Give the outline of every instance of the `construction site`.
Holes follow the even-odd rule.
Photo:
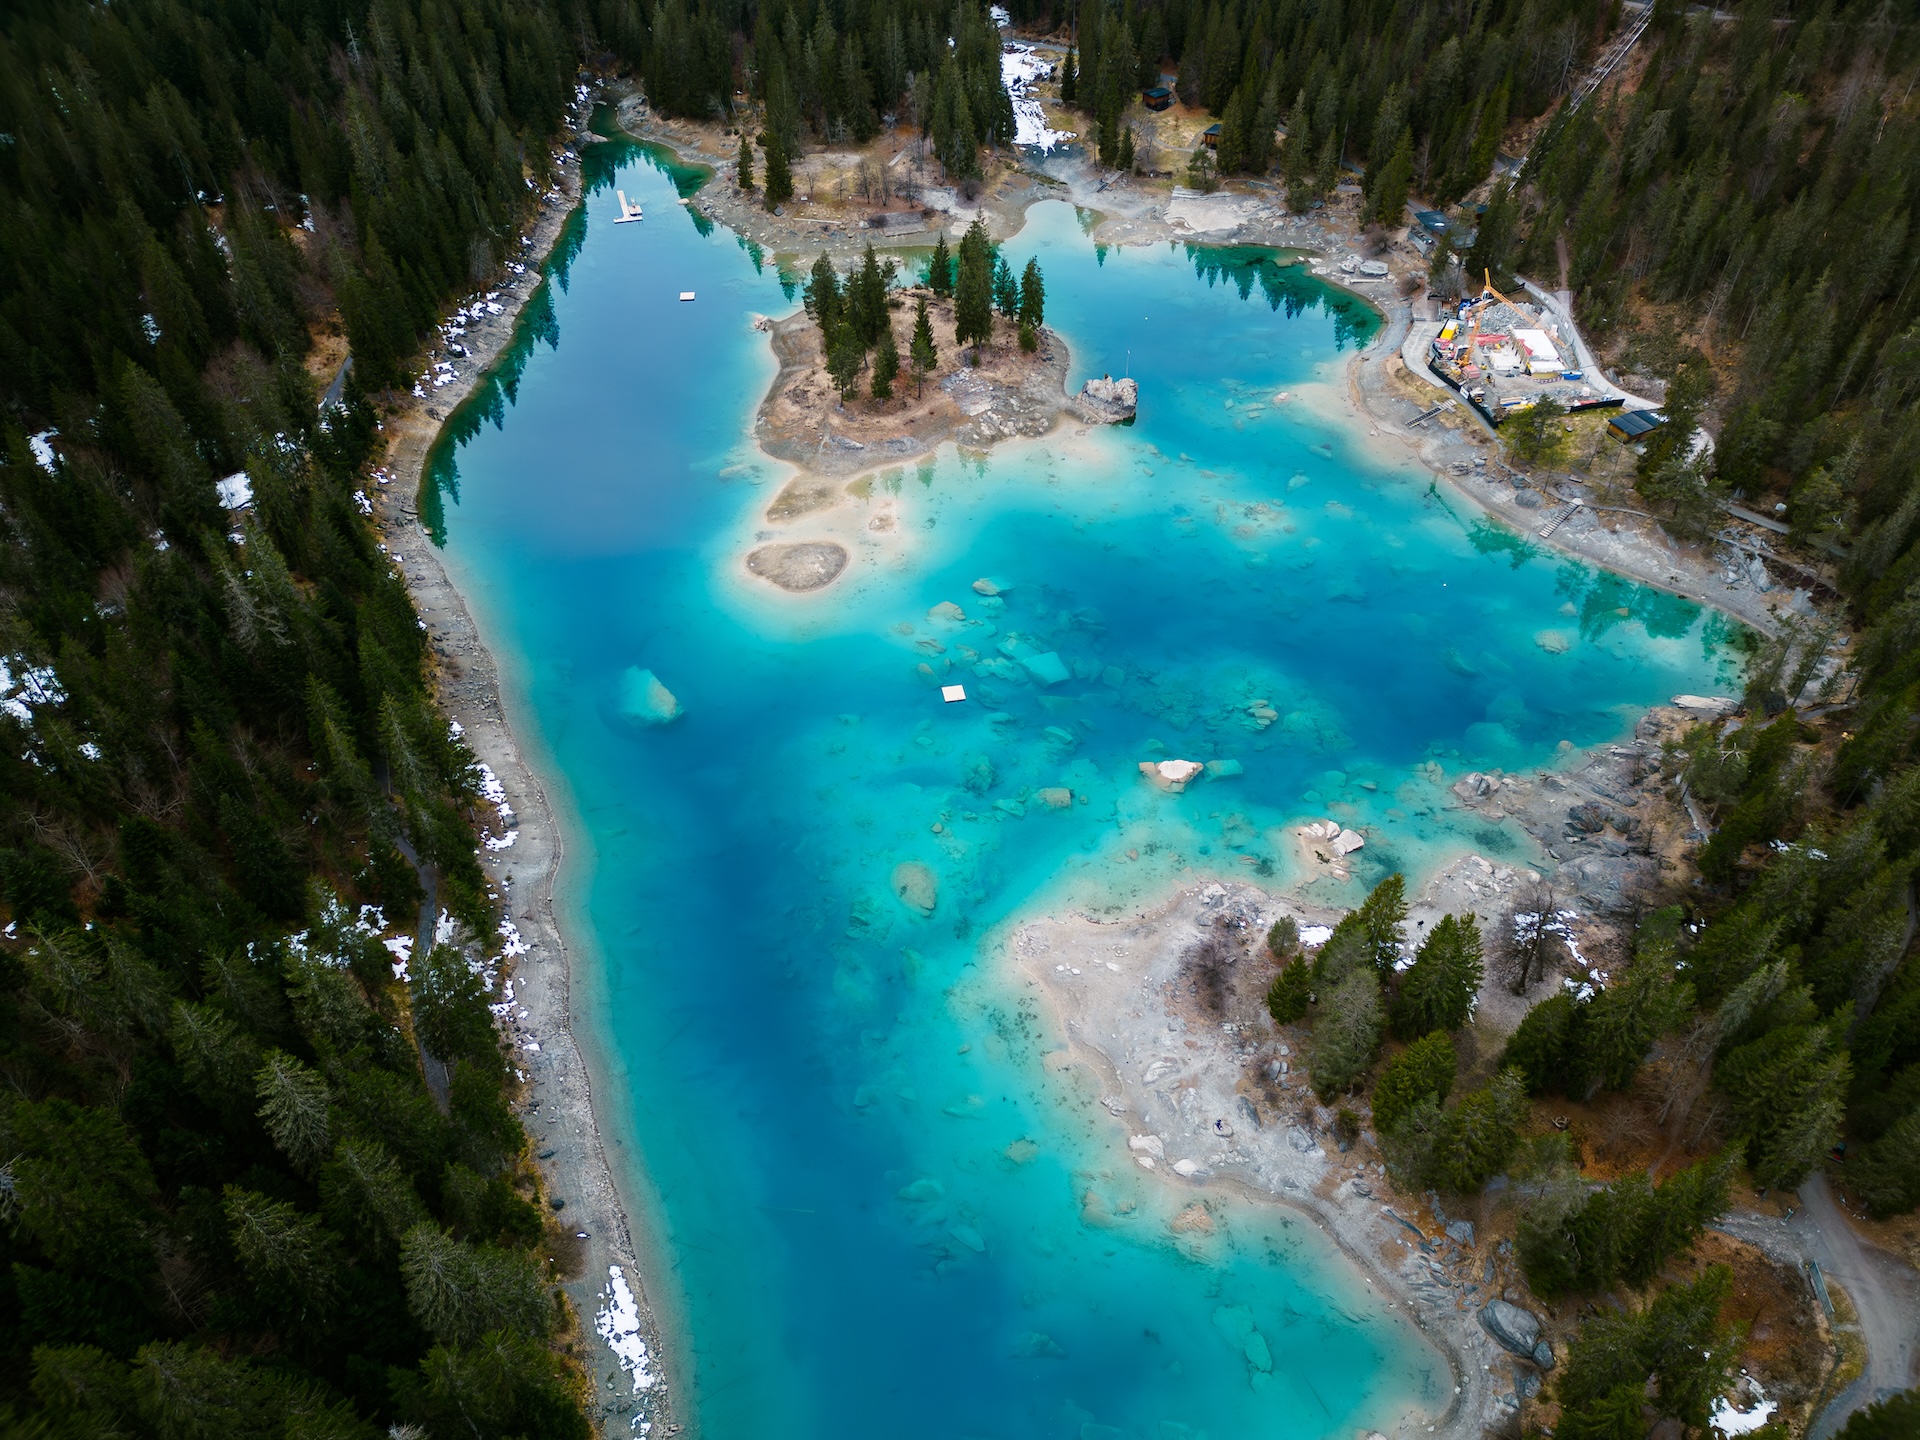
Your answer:
[[[1544,307],[1508,298],[1485,277],[1479,295],[1463,297],[1431,343],[1428,360],[1434,374],[1457,391],[1494,427],[1516,412],[1551,398],[1568,412],[1621,407],[1622,396],[1590,385],[1579,363],[1573,338]]]

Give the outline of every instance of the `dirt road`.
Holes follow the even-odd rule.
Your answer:
[[[1824,1440],[1842,1427],[1853,1412],[1886,1394],[1915,1385],[1917,1344],[1920,1340],[1920,1276],[1897,1258],[1864,1242],[1850,1224],[1823,1176],[1816,1174],[1798,1188],[1803,1207],[1787,1224],[1800,1233],[1807,1253],[1853,1299],[1869,1359],[1860,1378],[1830,1401],[1809,1429],[1808,1440]]]

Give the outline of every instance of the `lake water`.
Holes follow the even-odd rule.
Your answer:
[[[1541,553],[1450,505],[1414,469],[1378,459],[1336,411],[1347,359],[1377,323],[1369,311],[1259,251],[1096,250],[1072,208],[1042,204],[1006,253],[1044,265],[1050,322],[1072,346],[1075,376],[1129,370],[1143,385],[1138,424],[913,463],[875,479],[903,529],[827,593],[790,599],[745,576],[738,563],[784,473],[753,448],[747,426],[775,368],[748,316],[792,309],[776,266],[675,203],[698,179],[633,146],[590,151],[591,192],[495,380],[464,407],[434,463],[447,556],[570,803],[569,908],[581,940],[582,1039],[598,1057],[603,1126],[663,1239],[655,1286],[690,1417],[706,1437],[1059,1437],[1063,1440],[1350,1436],[1356,1426],[1419,1430],[1451,1394],[1444,1363],[1305,1219],[1212,1193],[1222,1234],[1178,1241],[1166,1224],[1197,1192],[1129,1165],[1121,1127],[1042,1060],[1063,1045],[996,953],[1010,918],[1043,903],[1121,910],[1209,872],[1287,884],[1283,824],[1329,813],[1370,832],[1350,886],[1316,882],[1317,899],[1352,904],[1388,868],[1421,869],[1460,849],[1527,859],[1524,835],[1455,829],[1442,788],[1466,768],[1531,766],[1618,735],[1646,705],[1715,684],[1723,632],[1691,605]],[[621,689],[631,667],[652,670],[686,707],[678,722],[648,729],[622,718]],[[1139,760],[1238,760],[1244,772],[1167,797],[1141,782]],[[930,866],[940,889],[931,917],[904,908],[889,881],[903,860]],[[971,700],[944,706],[922,666],[953,665]],[[1019,661],[1051,651],[1072,678],[1041,686]],[[645,223],[615,227],[614,183],[645,204]],[[1044,786],[1072,789],[1064,810],[1036,798]],[[1247,708],[1260,699],[1280,718],[1261,730]],[[995,604],[970,588],[984,576],[1006,588]],[[1082,1218],[1090,1190],[1112,1221]],[[966,619],[929,620],[944,600]]]

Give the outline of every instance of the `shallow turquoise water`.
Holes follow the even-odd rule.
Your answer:
[[[448,557],[574,802],[580,910],[600,953],[585,1036],[603,1051],[617,1157],[653,1186],[672,1281],[669,1340],[707,1437],[1315,1437],[1399,1424],[1445,1403],[1445,1365],[1304,1219],[1219,1196],[1221,1236],[1176,1246],[1164,1224],[1193,1194],[1129,1166],[1119,1126],[1040,1062],[1060,1045],[996,954],[1007,918],[1040,902],[1123,908],[1207,871],[1287,882],[1283,823],[1328,812],[1372,832],[1351,886],[1314,893],[1350,903],[1376,875],[1465,847],[1525,858],[1524,836],[1450,831],[1442,786],[1462,768],[1533,765],[1618,734],[1647,703],[1713,684],[1720,632],[1691,605],[1546,556],[1451,511],[1412,470],[1386,468],[1327,407],[1371,315],[1254,252],[1095,251],[1067,206],[1041,205],[1008,252],[1042,256],[1052,322],[1073,346],[1077,375],[1130,368],[1145,393],[1138,425],[909,465],[878,480],[901,523],[824,596],[780,598],[737,568],[782,475],[744,437],[774,366],[747,315],[791,309],[775,270],[675,205],[675,177],[638,150],[601,147],[588,158],[596,185],[498,382],[468,406],[440,463]],[[1139,781],[1138,760],[1237,758],[1245,773],[1168,798]],[[687,707],[671,727],[640,729],[619,716],[622,675],[653,670]],[[1055,652],[1076,677],[1050,687],[973,671],[960,646],[981,658]],[[893,899],[892,867],[911,858],[938,873],[939,905],[926,920]],[[971,703],[945,707],[919,667],[958,663]],[[647,207],[644,225],[613,227],[615,181]],[[1071,786],[1079,803],[1053,811],[1031,796],[1039,786]],[[1089,1189],[1120,1215],[1110,1226],[1082,1222]],[[1247,1361],[1248,1326],[1269,1345],[1271,1376]],[[985,575],[1008,587],[997,607],[969,588]],[[1283,718],[1260,731],[1246,708],[1260,698]],[[950,599],[966,620],[928,619]]]

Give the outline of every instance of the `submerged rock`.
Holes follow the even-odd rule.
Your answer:
[[[678,700],[650,670],[630,666],[623,675],[619,712],[623,717],[635,723],[653,725],[670,723],[683,713],[683,708]]]
[[[1043,1358],[1064,1358],[1065,1352],[1051,1337],[1041,1332],[1026,1332],[1015,1339],[1009,1354],[1014,1358],[1038,1359]]]
[[[769,505],[764,513],[767,520],[778,523],[797,518],[805,514],[832,507],[839,501],[841,492],[834,483],[813,478],[799,477],[790,481]]]
[[[800,593],[819,589],[829,584],[843,572],[849,560],[848,551],[836,542],[815,541],[764,545],[750,552],[746,560],[747,570],[789,592]]]
[[[1071,678],[1071,674],[1056,652],[1050,651],[1023,657],[1021,662],[1036,681],[1044,686],[1061,683]]]
[[[897,865],[892,873],[891,882],[893,891],[902,904],[923,916],[931,915],[937,905],[938,893],[937,877],[929,867],[919,861],[907,861]]]

